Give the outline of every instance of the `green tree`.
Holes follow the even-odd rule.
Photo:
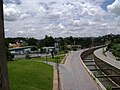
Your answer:
[[[55,41],[53,37],[51,36],[47,36],[46,34],[45,38],[40,42],[44,45],[43,46],[47,47],[54,46]]]
[[[60,37],[56,39],[56,43],[60,44],[59,45],[59,49],[65,51],[65,42],[63,38],[61,37]]]
[[[37,39],[33,38],[28,38],[27,40],[26,38],[26,43],[30,46],[37,46]]]
[[[6,55],[7,61],[13,61],[14,55],[15,54],[11,54],[8,48],[6,48]]]

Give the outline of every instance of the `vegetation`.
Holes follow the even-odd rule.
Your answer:
[[[107,86],[106,89],[108,90],[112,90],[112,86]]]
[[[22,38],[24,37],[20,38],[22,37],[14,38],[6,38],[6,45],[8,45],[10,43],[15,43],[16,41],[21,43],[22,46],[26,45],[29,46],[37,46],[38,48],[47,47],[51,47],[55,46],[55,43],[58,43],[57,49],[58,48],[61,50],[66,51],[67,49],[67,45],[81,45],[81,48],[87,48],[93,46],[99,45],[103,45],[106,41],[105,38],[108,36],[94,37],[72,37],[72,36],[64,38],[60,37],[56,38],[51,37],[53,36],[48,36],[46,35],[44,39],[39,40],[32,38]]]
[[[52,90],[53,71],[52,66],[50,66],[46,64],[42,63],[42,61],[49,62],[56,62],[60,63],[64,56],[65,56],[62,51],[61,53],[53,58],[49,56],[47,57],[34,58],[30,58],[29,55],[26,55],[26,58],[22,59],[17,59],[14,61],[9,61],[8,64],[9,77],[10,87],[11,90]]]
[[[46,49],[45,51],[42,47],[54,47],[58,49],[60,51],[67,52],[68,50],[72,50],[68,47],[73,45],[74,46],[72,49],[73,50],[75,50],[76,52],[77,48],[73,48],[75,47],[74,45],[77,45],[81,47],[79,48],[87,48],[95,46],[103,45],[108,44],[108,46],[107,50],[112,50],[110,49],[115,47],[114,46],[113,44],[119,44],[120,42],[120,37],[119,33],[118,35],[114,35],[110,34],[108,35],[96,37],[71,37],[73,36],[63,38],[61,37],[54,38],[51,36],[47,36],[46,34],[45,38],[44,38],[40,40],[33,38],[26,38],[22,37],[14,38],[6,38],[6,45],[8,46],[9,43],[15,43],[16,41],[21,43],[22,46],[26,45],[29,46],[35,46],[40,49],[41,54],[42,53],[46,53]],[[120,56],[115,54],[117,53],[118,55],[119,53],[119,49],[116,50],[118,51],[114,50],[113,49],[113,54],[117,56]],[[37,49],[32,49],[35,50]],[[55,51],[54,53],[56,53]],[[7,56],[9,56],[8,54]],[[111,47],[112,46],[114,47]]]
[[[14,59],[17,61],[41,61],[52,62],[56,62],[58,59],[58,63],[60,63],[62,59],[63,59],[65,55],[57,55],[59,56],[55,56],[54,58],[48,56],[46,57],[35,58],[29,59],[23,59],[25,58],[19,59]]]
[[[110,38],[110,42],[107,47],[107,50],[111,51],[113,54],[115,56],[120,58],[120,35],[114,35],[116,36],[111,36]]]
[[[66,54],[68,52],[66,51],[61,51],[56,53],[57,55]]]
[[[114,56],[119,57],[120,57],[120,45],[118,44],[111,44],[113,45],[109,46],[109,51],[111,51],[112,52]]]
[[[30,55],[28,54],[24,57],[27,59],[31,59]]]
[[[50,66],[46,64],[40,62],[28,61],[22,61],[24,60],[20,61],[21,60],[17,61],[11,61],[13,62],[9,61],[8,63],[9,79],[10,86],[10,90],[52,90],[53,71],[52,66]]]
[[[13,53],[12,55],[8,49],[7,47],[6,49],[6,55],[7,61],[13,61],[14,55]]]

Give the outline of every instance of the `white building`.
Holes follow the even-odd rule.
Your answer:
[[[23,54],[30,53],[32,48],[34,48],[34,46],[24,46],[26,47],[21,47],[13,48],[9,48],[9,51],[13,54]]]

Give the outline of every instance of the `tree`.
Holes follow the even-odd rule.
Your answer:
[[[53,37],[51,35],[50,37],[46,35],[44,39],[42,41],[41,39],[41,44],[42,42],[43,46],[48,47],[54,46],[55,41]]]
[[[61,50],[65,50],[65,42],[63,38],[61,37],[57,38],[55,38],[56,43],[58,43],[58,48]]]
[[[6,55],[7,61],[13,61],[14,55],[15,54],[11,54],[7,46],[6,49]]]
[[[68,46],[69,45],[73,45],[74,43],[74,39],[71,35],[70,37],[68,37],[64,39]]]
[[[26,42],[29,46],[36,46],[37,44],[37,40],[33,38],[28,38],[27,37]]]

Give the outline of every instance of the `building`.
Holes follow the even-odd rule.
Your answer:
[[[48,53],[55,50],[55,47],[43,47],[42,49],[46,50],[44,51]]]
[[[81,49],[81,45],[69,45],[66,47],[70,50],[74,50]]]
[[[32,52],[32,48],[35,48],[35,46],[24,46],[26,47],[21,47],[13,48],[9,48],[10,53],[15,54],[22,54],[31,53]]]
[[[17,48],[21,46],[19,42],[17,42],[13,44],[11,43],[9,43],[9,48]]]

